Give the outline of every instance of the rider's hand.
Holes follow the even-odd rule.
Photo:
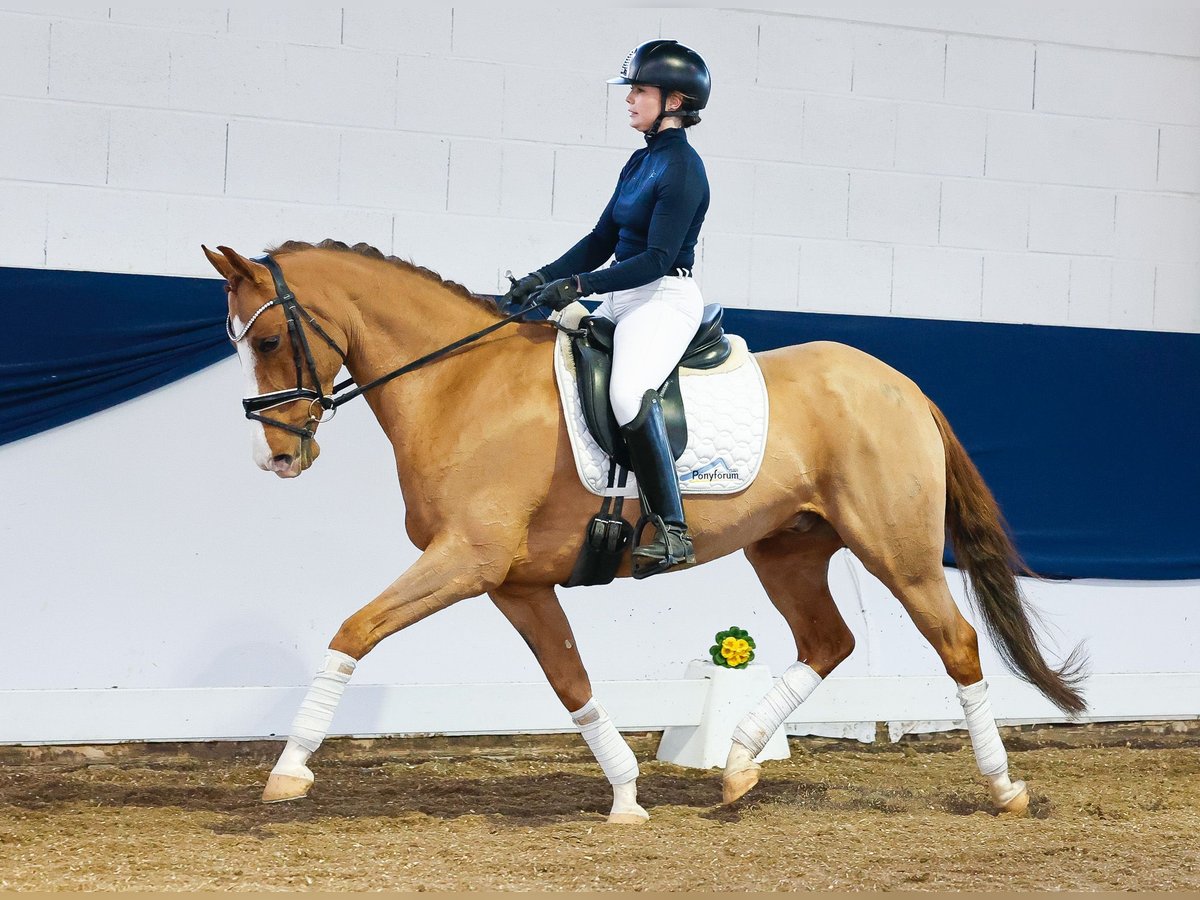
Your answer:
[[[518,281],[513,281],[512,286],[502,299],[501,308],[509,308],[516,309],[524,305],[527,299],[546,283],[544,277],[536,271],[525,276]]]
[[[567,278],[557,280],[543,287],[532,300],[537,304],[549,306],[556,311],[560,311],[580,297],[581,292],[577,276],[572,276]]]

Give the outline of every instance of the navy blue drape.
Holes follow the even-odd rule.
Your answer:
[[[941,408],[999,500],[1023,554],[1035,570],[1048,576],[1159,579],[1200,578],[1200,347],[1200,335],[728,309],[725,324],[758,351],[811,340],[838,340],[873,354],[911,377]],[[200,369],[233,352],[224,334],[225,302],[220,280],[0,268],[0,444],[28,436],[131,398]]]

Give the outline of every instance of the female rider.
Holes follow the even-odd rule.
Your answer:
[[[631,127],[644,134],[647,147],[637,150],[622,169],[614,193],[593,230],[557,260],[520,279],[504,298],[506,303],[520,305],[529,300],[561,309],[581,296],[604,295],[595,314],[615,321],[613,369],[610,390],[611,406],[626,442],[640,491],[643,513],[656,526],[656,539],[633,550],[635,579],[696,563],[657,390],[678,363],[701,321],[704,301],[691,273],[698,236],[709,204],[709,189],[703,162],[687,140],[685,129],[699,122],[710,93],[710,73],[699,53],[672,40],[653,40],[639,45],[627,56],[620,74],[607,83],[631,85],[627,101]],[[616,260],[610,267],[600,268],[611,256]]]

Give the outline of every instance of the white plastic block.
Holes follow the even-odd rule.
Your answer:
[[[846,241],[805,240],[802,244],[800,260],[799,309],[806,311],[869,315],[886,315],[891,311],[893,248],[884,245]]]
[[[554,148],[523,143],[506,143],[502,145],[500,196],[500,210],[501,215],[538,220],[548,219],[551,213],[554,178],[555,153]]]
[[[227,120],[223,117],[190,114],[164,110],[145,110],[116,107],[112,110],[108,170],[108,184],[113,187],[211,195],[220,195],[224,190]]]
[[[351,129],[343,132],[341,138],[338,199],[344,204],[395,209],[438,211],[446,209],[447,180],[450,140],[432,135]]]
[[[1029,250],[1096,255],[1111,255],[1114,247],[1115,192],[1071,187],[1039,186],[1031,189],[1031,200],[1029,230]]]
[[[803,161],[828,165],[877,169],[889,169],[893,167],[896,136],[896,103],[885,101],[810,95],[804,101],[804,124],[801,157]]]
[[[748,233],[753,230],[758,208],[755,195],[758,166],[748,162],[717,157],[704,159],[710,190],[710,205],[705,219],[706,227],[713,226],[726,230],[743,233]]]
[[[1153,325],[1159,330],[1200,333],[1200,265],[1159,264],[1156,269]]]
[[[109,5],[105,2],[94,2],[94,0],[79,0],[54,3],[45,3],[40,0],[5,0],[0,8],[6,11],[19,12],[64,19],[71,18],[76,19],[107,20],[109,16]]]
[[[45,186],[10,182],[0,182],[0,237],[0,266],[39,268],[45,266],[45,249],[47,234],[48,190]]]
[[[136,105],[167,106],[171,63],[169,45],[164,33],[154,30],[80,21],[54,22],[50,47],[49,88],[51,98]]]
[[[338,129],[289,123],[247,120],[230,121],[226,191],[229,196],[320,203],[331,203],[337,200],[339,164],[339,133]]]
[[[736,102],[734,89],[755,83],[760,45],[760,26],[766,17],[749,10],[722,10],[698,7],[663,9],[660,23],[660,33],[663,38],[672,39],[693,48],[703,56],[712,74],[715,96],[720,103]],[[609,62],[607,71],[615,76],[624,58],[623,53],[617,60]],[[625,52],[647,38],[639,35]]]
[[[229,9],[228,28],[229,34],[254,39],[264,39],[288,44],[337,46],[341,42],[342,10],[337,6],[313,3],[298,5],[289,11],[273,3],[258,4],[235,4]]]
[[[47,96],[48,87],[51,22],[47,19],[0,13],[0,58],[3,62],[3,73],[2,88],[4,94],[42,98]]]
[[[460,60],[417,57],[400,57],[398,63],[398,94],[396,108],[395,127],[402,130],[455,135],[500,136],[504,90],[504,69],[498,65]]]
[[[989,121],[986,175],[991,178],[1021,181],[1151,190],[1156,187],[1158,128],[1144,124],[1036,114],[990,113]]]
[[[1118,194],[1116,208],[1116,252],[1119,257],[1175,263],[1195,263],[1200,252],[1200,196],[1178,196],[1123,192]]]
[[[848,234],[853,239],[932,245],[938,243],[938,222],[940,202],[940,181],[935,178],[887,173],[850,172],[850,187]]]
[[[282,44],[219,35],[215,36],[175,33],[170,35],[170,107],[183,110],[212,112],[222,115],[246,115],[279,119],[268,99],[284,92],[285,48]]]
[[[227,33],[230,9],[213,6],[191,6],[180,4],[164,4],[142,0],[142,2],[127,2],[111,5],[108,10],[108,18],[110,22],[145,27],[151,27],[210,34]]]
[[[1200,128],[1167,125],[1160,129],[1158,177],[1158,186],[1160,190],[1200,193]]]
[[[793,311],[797,309],[800,250],[800,243],[798,238],[756,235],[751,240],[750,293],[753,308]]]
[[[395,98],[398,90],[395,55],[383,52],[338,48],[290,45],[285,48],[282,84],[276,92],[262,97],[262,111],[273,117],[320,124],[339,124],[378,128],[391,128],[395,117]],[[416,91],[424,95],[432,86],[422,84]]]
[[[596,222],[612,195],[620,172],[629,155],[619,150],[580,147],[560,148],[555,151],[553,213],[554,219],[585,224],[589,228]]]
[[[1017,41],[953,34],[947,40],[946,102],[968,106],[995,109],[1032,110],[1034,74],[1034,44]]]
[[[946,39],[943,34],[916,31],[905,29],[864,27],[856,29],[854,37],[854,69],[852,90],[856,95],[923,100],[942,100],[944,91]]]
[[[846,236],[849,177],[847,172],[831,168],[764,163],[755,165],[753,227],[755,233],[835,238]]]
[[[1095,257],[1075,257],[1070,260],[1068,308],[1067,317],[1070,325],[1088,327],[1110,327],[1113,280],[1113,264],[1111,259]]]
[[[982,315],[984,321],[1050,325],[1067,324],[1070,260],[1066,256],[1028,253],[1024,254],[986,253],[984,263]]]
[[[1137,54],[1048,44],[1039,46],[1037,62],[1036,109],[1047,112],[1172,124],[1200,125],[1200,60],[1153,54]]]
[[[854,26],[839,22],[777,16],[762,16],[758,60],[758,83],[765,86],[833,93],[849,93],[854,63]]]
[[[891,310],[892,314],[914,317],[943,319],[976,320],[980,319],[983,263],[982,253],[951,249],[896,246],[895,253],[893,292]]]
[[[945,179],[942,183],[940,242],[942,246],[1006,250],[1024,250],[1027,245],[1031,187],[982,179]]]
[[[754,306],[757,300],[750,295],[751,261],[751,239],[748,235],[718,232],[705,229],[697,248],[697,265],[695,274],[706,301],[733,307]]]
[[[109,112],[101,106],[0,98],[0,121],[5,125],[0,130],[0,172],[6,178],[80,184],[103,184],[105,179]]]
[[[1112,289],[1109,319],[1109,324],[1116,328],[1150,329],[1154,328],[1154,301],[1156,273],[1154,264],[1142,261],[1117,259],[1113,261],[1112,274]]]
[[[751,663],[744,669],[737,670],[720,667],[707,660],[693,660],[688,663],[684,678],[708,678],[709,686],[699,726],[670,726],[664,729],[656,756],[658,760],[692,768],[723,767],[729,754],[733,733],[739,723],[771,689],[773,682],[769,669],[761,663]],[[790,758],[790,753],[784,728],[780,727],[771,737],[755,759],[759,761]]]
[[[451,48],[452,20],[455,14],[451,7],[438,5],[373,5],[368,7],[348,6],[343,8],[342,46],[394,51],[405,55],[448,55]]]
[[[983,111],[929,104],[900,103],[898,107],[895,167],[899,170],[916,173],[974,176],[983,175],[988,116]]]
[[[167,197],[161,194],[144,194],[95,188],[57,186],[49,190],[46,265],[51,268],[111,272],[164,273],[166,266]],[[95,239],[102,234],[105,240]]]
[[[553,72],[521,66],[508,66],[503,71],[504,88],[502,134],[505,138],[538,141],[550,140],[555,143],[596,145],[604,142],[607,86],[604,79],[578,72]],[[547,130],[547,117],[553,114],[553,127]]]

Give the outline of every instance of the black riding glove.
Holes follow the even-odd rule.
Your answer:
[[[509,277],[512,282],[512,288],[503,296],[500,307],[515,310],[524,305],[527,299],[546,283],[545,278],[537,272],[532,272],[519,280],[513,280],[510,273]]]
[[[562,310],[581,296],[581,291],[576,276],[557,280],[546,285],[532,300],[539,305],[546,305],[557,311]]]

